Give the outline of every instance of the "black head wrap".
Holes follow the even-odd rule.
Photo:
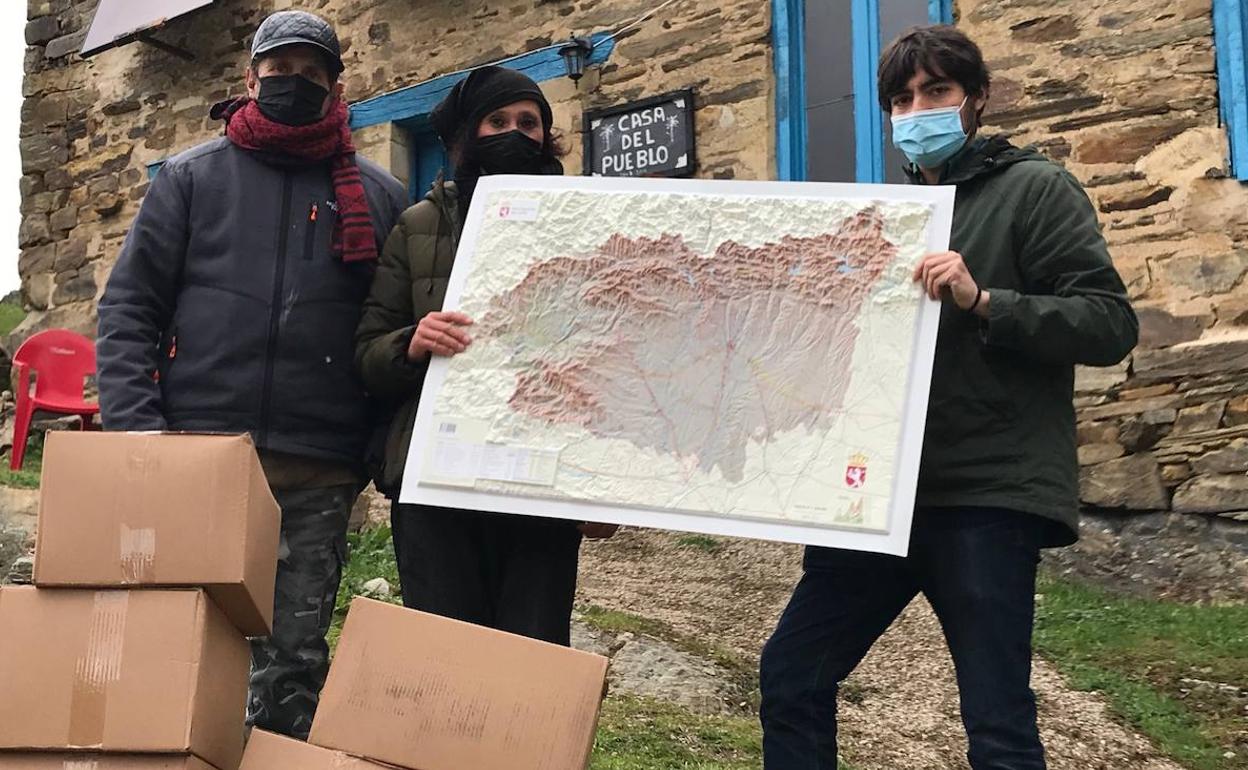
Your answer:
[[[549,134],[553,124],[551,107],[537,84],[527,76],[518,71],[492,65],[473,70],[466,78],[455,85],[447,96],[432,112],[431,119],[434,128],[445,146],[449,148],[460,141],[465,132],[477,126],[491,112],[507,105],[526,100],[533,100],[539,105],[545,134]]]
[[[476,68],[467,77],[456,84],[430,115],[431,123],[448,152],[457,147],[455,179],[458,188],[461,217],[466,213],[478,180],[482,172],[476,156],[476,129],[484,118],[499,108],[530,99],[538,104],[543,124],[543,147],[546,157],[538,173],[559,175],[563,173],[563,167],[551,149],[552,141],[553,115],[549,103],[535,81],[518,71],[493,65]]]

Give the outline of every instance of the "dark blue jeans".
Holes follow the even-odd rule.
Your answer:
[[[808,546],[804,574],[763,653],[761,663],[762,716],[765,770],[834,770],[837,766],[837,696],[839,684],[854,670],[876,640],[920,591],[927,597],[941,623],[955,665],[963,721],[969,741],[968,759],[973,770],[1045,770],[1045,760],[1036,725],[1035,699],[1030,684],[1035,575],[1045,524],[1039,517],[1007,510],[969,508],[916,510],[908,558]]]

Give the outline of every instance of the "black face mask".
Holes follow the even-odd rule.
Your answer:
[[[328,90],[316,83],[300,75],[275,75],[261,78],[257,104],[262,114],[274,121],[288,126],[306,126],[321,120],[325,101],[329,94]]]
[[[544,165],[542,144],[517,130],[476,139],[475,157],[483,174],[527,174],[541,173]]]

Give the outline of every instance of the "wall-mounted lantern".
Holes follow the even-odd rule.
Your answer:
[[[575,82],[579,81],[584,73],[586,63],[593,49],[589,40],[573,36],[568,43],[559,49],[558,53],[564,60],[569,78]]]

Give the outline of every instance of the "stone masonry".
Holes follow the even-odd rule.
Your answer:
[[[1166,511],[1230,524],[1248,517],[1248,193],[1248,186],[1226,176],[1227,139],[1219,120],[1210,0],[958,0],[956,22],[982,44],[995,76],[986,122],[1023,143],[1033,143],[1084,181],[1141,318],[1141,347],[1124,367],[1080,372],[1078,384],[1083,500],[1092,509],[1129,512]],[[582,34],[618,28],[656,5],[648,0],[452,0],[415,3],[399,0],[222,0],[204,12],[171,22],[157,36],[196,54],[190,63],[138,42],[83,60],[76,54],[96,0],[30,0],[21,144],[23,162],[20,270],[25,301],[33,311],[14,339],[55,325],[92,333],[96,300],[147,185],[147,166],[219,133],[206,111],[212,102],[241,92],[245,51],[258,22],[271,11],[297,6],[322,13],[337,24],[345,49],[347,98],[354,101]],[[687,87],[696,89],[699,177],[774,179],[775,116],[769,3],[752,0],[684,0],[621,36],[607,65],[589,71],[578,87],[565,77],[543,83],[571,151],[568,173],[580,170],[581,111]],[[408,166],[404,132],[383,124],[358,133],[360,150],[406,179]]]

